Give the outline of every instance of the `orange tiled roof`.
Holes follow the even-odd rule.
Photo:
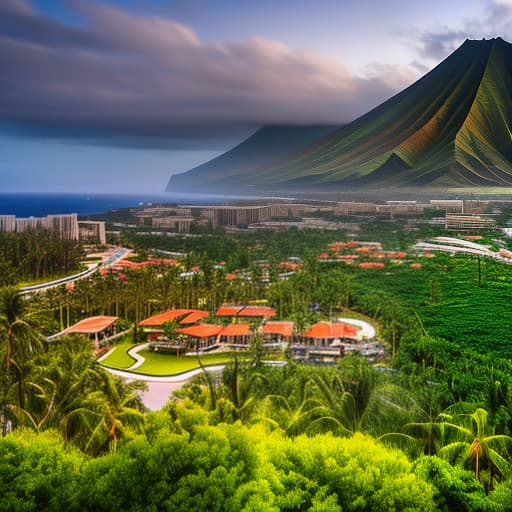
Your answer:
[[[195,310],[182,319],[179,323],[182,324],[192,324],[197,323],[201,320],[205,319],[209,316],[209,312],[200,310]]]
[[[223,328],[220,334],[223,336],[249,336],[253,334],[250,329],[250,325],[246,323],[240,323],[238,324],[230,324],[224,327]]]
[[[270,322],[263,325],[263,334],[276,334],[280,335],[284,337],[290,337],[293,332],[294,323],[290,321],[286,321],[282,322]]]
[[[365,262],[358,264],[359,268],[363,268],[365,269],[369,268],[376,269],[381,269],[385,267],[385,265],[384,263],[376,262]]]
[[[259,317],[268,318],[275,317],[276,313],[275,309],[268,306],[245,306],[238,314],[239,317]]]
[[[188,309],[172,309],[163,313],[150,317],[139,322],[139,326],[160,326],[166,322],[180,319],[192,313],[196,313],[200,310]]]
[[[97,316],[84,319],[65,330],[65,334],[78,333],[88,334],[92,334],[103,331],[109,327],[117,321],[118,317],[114,316]]]
[[[223,327],[219,325],[209,324],[198,324],[198,325],[177,329],[177,332],[196,338],[207,338],[218,335],[222,332]]]
[[[224,305],[220,307],[219,308],[214,315],[219,316],[231,316],[235,317],[243,308],[243,306],[239,305]]]
[[[304,337],[321,339],[326,338],[351,337],[355,337],[361,328],[350,324],[342,323],[320,322],[313,325],[304,333]]]

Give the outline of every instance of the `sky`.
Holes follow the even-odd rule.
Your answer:
[[[467,39],[497,37],[512,41],[512,0],[431,0],[427,2],[345,0],[0,0],[0,192],[20,191],[127,192],[162,193],[171,174],[183,172],[231,148],[264,124],[344,124],[354,119],[420,78]]]

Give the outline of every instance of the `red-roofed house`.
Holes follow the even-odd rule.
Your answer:
[[[149,341],[159,338],[164,333],[163,325],[167,322],[175,321],[181,326],[183,327],[196,324],[205,318],[209,316],[209,312],[205,311],[193,309],[172,309],[162,313],[158,314],[139,322],[139,326],[143,328],[143,332],[147,333]]]
[[[223,328],[222,326],[213,324],[198,324],[198,325],[177,329],[177,332],[186,336],[185,344],[189,350],[199,351],[207,349],[217,344],[219,336]]]
[[[237,324],[230,324],[223,327],[220,336],[220,341],[229,345],[235,346],[240,348],[249,346],[251,337],[253,333],[252,332],[248,323],[239,323]]]
[[[290,343],[291,339],[293,333],[294,323],[290,321],[283,321],[279,322],[268,322],[262,326],[262,331],[264,335],[264,339],[265,343]]]
[[[303,335],[303,343],[309,346],[322,346],[322,347],[331,345],[333,341],[337,339],[341,340],[344,338],[356,338],[361,328],[350,324],[338,322],[318,322],[310,327]]]
[[[233,305],[225,304],[218,308],[218,309],[215,314],[215,316],[220,317],[236,317],[241,310],[243,309],[243,305]]]
[[[242,310],[238,312],[238,317],[267,319],[275,316],[276,312],[274,308],[267,306],[245,306]]]
[[[97,316],[84,319],[64,330],[60,335],[77,334],[84,334],[88,336],[88,338],[94,341],[94,347],[96,351],[100,348],[100,342],[105,339],[116,334],[116,328],[115,324],[118,319],[118,316]]]

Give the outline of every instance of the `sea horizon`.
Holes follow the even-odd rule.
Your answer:
[[[247,199],[256,199],[255,196],[205,194],[193,193],[181,193],[177,192],[153,194],[145,193],[121,193],[117,194],[107,193],[40,192],[23,192],[0,192],[0,215],[14,215],[18,217],[43,216],[51,214],[77,213],[79,215],[88,215],[102,213],[113,209],[134,207],[143,205],[168,204],[192,204],[196,205],[224,203],[234,200]]]

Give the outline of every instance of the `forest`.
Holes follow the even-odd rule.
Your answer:
[[[62,240],[57,233],[46,230],[35,230],[22,233],[0,233],[0,286],[7,286],[27,282],[31,283],[39,281],[45,281],[51,278],[69,274],[73,271],[79,269],[79,265],[84,255],[83,249],[80,243],[74,240]]]
[[[436,255],[429,258],[409,254],[374,268],[318,259],[341,233],[298,233],[282,234],[266,255],[261,239],[248,243],[233,237],[228,261],[218,264],[227,238],[211,236],[212,251],[192,250],[176,266],[158,265],[119,273],[107,272],[24,300],[13,287],[4,287],[0,294],[1,383],[0,510],[424,510],[499,511],[512,509],[512,365],[510,361],[508,306],[512,284],[512,269],[506,265],[465,256]],[[147,412],[138,395],[140,385],[117,379],[94,360],[89,340],[73,335],[46,342],[45,337],[88,315],[113,314],[129,326],[148,316],[173,307],[199,307],[212,312],[225,301],[245,303],[258,299],[276,307],[278,318],[294,320],[299,330],[322,318],[351,314],[372,320],[389,350],[387,366],[375,367],[359,356],[347,356],[336,366],[309,366],[288,360],[282,368],[266,365],[267,356],[256,343],[249,353],[233,355],[219,379],[205,372],[187,383],[160,412]],[[282,258],[300,255],[303,265],[287,279],[280,279]],[[151,252],[148,236],[141,246],[131,243],[140,253]],[[194,266],[201,270],[183,277],[182,272]],[[136,341],[144,333],[134,331]]]

